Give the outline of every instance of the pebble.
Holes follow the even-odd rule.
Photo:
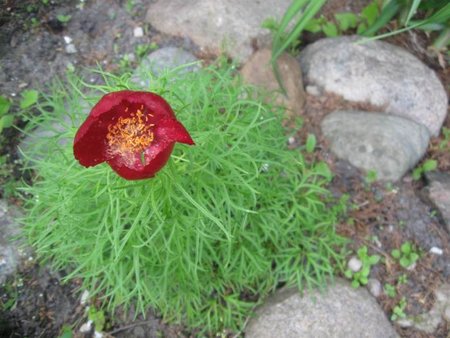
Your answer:
[[[416,262],[414,262],[414,263],[407,267],[406,269],[409,271],[413,271],[416,267]]]
[[[380,281],[374,278],[370,278],[368,281],[367,287],[369,291],[374,297],[378,297],[381,295],[382,291],[382,287]]]
[[[347,263],[349,269],[354,272],[358,272],[362,267],[362,261],[355,257],[353,257],[348,261],[348,265]]]
[[[85,290],[84,290],[81,296],[80,304],[83,305],[85,305],[86,304],[89,297],[89,291]]]
[[[443,254],[443,250],[441,248],[437,247],[433,246],[435,247],[433,247],[428,251],[432,254],[439,255],[439,256]]]
[[[93,321],[91,320],[89,320],[89,321],[85,323],[80,327],[79,331],[82,333],[86,333],[90,332],[90,329],[91,331]]]
[[[144,33],[143,28],[141,27],[135,27],[133,31],[134,37],[140,38],[138,37],[143,37]]]
[[[70,44],[73,40],[72,38],[68,36],[65,36],[63,37],[66,44]]]
[[[72,54],[77,53],[77,50],[74,44],[67,44],[65,48],[66,53],[68,54]]]

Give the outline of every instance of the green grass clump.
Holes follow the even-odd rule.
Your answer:
[[[151,79],[149,89],[165,97],[196,142],[194,147],[177,144],[168,165],[152,179],[140,181],[126,181],[119,177],[105,164],[86,169],[73,159],[72,142],[85,106],[92,106],[103,93],[126,88],[135,89],[128,76],[118,77],[103,73],[105,85],[87,85],[72,78],[69,85],[59,85],[39,104],[40,116],[31,118],[29,126],[52,131],[53,136],[38,138],[28,146],[25,155],[30,160],[28,168],[35,172],[34,184],[25,187],[27,215],[24,220],[25,233],[41,258],[69,271],[65,279],[81,277],[85,288],[104,300],[110,311],[121,305],[127,307],[132,304],[143,313],[148,307],[155,307],[167,321],[184,323],[189,327],[212,333],[239,330],[255,305],[282,282],[300,286],[324,286],[325,279],[333,274],[335,262],[341,263],[339,248],[343,241],[335,232],[335,224],[341,208],[340,204],[332,205],[330,195],[325,186],[332,176],[324,163],[306,165],[299,150],[288,150],[280,118],[282,112],[255,99],[256,91],[242,85],[230,65],[215,65],[181,76],[170,73]],[[88,97],[82,93],[87,86],[92,94]]]

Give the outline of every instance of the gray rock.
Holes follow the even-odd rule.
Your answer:
[[[339,158],[347,160],[353,165],[361,169],[376,171],[378,179],[395,181],[399,179],[420,160],[426,151],[430,135],[427,128],[410,120],[397,116],[391,116],[381,113],[354,111],[336,111],[325,117],[321,124],[324,136],[330,141],[332,150]]]
[[[19,247],[20,242],[19,242],[14,238],[20,234],[20,226],[16,219],[21,216],[18,209],[3,200],[0,200],[0,284],[5,282],[6,278],[11,274],[15,272],[18,265],[19,265],[21,257]]]
[[[245,61],[253,52],[252,43],[256,42],[260,46],[268,45],[270,38],[269,30],[261,28],[262,21],[270,17],[280,19],[290,4],[291,0],[278,0],[275,5],[273,1],[267,0],[252,1],[232,0],[160,0],[150,5],[146,17],[147,22],[161,32],[172,35],[188,37],[203,49],[217,53],[224,51],[240,62]]]
[[[373,41],[365,43],[355,43],[359,38],[354,36],[322,39],[308,46],[300,55],[300,61],[306,84],[313,84],[321,87],[326,91],[335,93],[350,101],[369,102],[380,107],[386,113],[403,116],[426,126],[432,135],[437,136],[447,113],[447,93],[435,73],[414,56],[402,49],[382,41]]]
[[[427,196],[431,203],[436,207],[445,223],[448,231],[450,232],[450,176],[448,173],[438,172],[429,172],[425,174],[428,182],[428,186],[424,189]]]
[[[180,48],[174,47],[164,47],[151,53],[145,58],[141,62],[134,72],[131,80],[143,87],[149,87],[151,76],[160,76],[165,71],[172,70],[183,65],[190,64],[189,66],[184,67],[179,70],[178,74],[184,74],[188,72],[197,71],[200,67],[200,62],[193,54]],[[199,63],[192,64],[197,61]]]
[[[326,292],[313,291],[308,295],[301,297],[296,289],[285,289],[278,292],[268,299],[266,303],[256,311],[256,316],[251,319],[246,329],[246,338],[271,338],[275,337],[290,338],[298,337],[309,338],[326,338],[331,337],[340,338],[359,337],[383,338],[398,337],[382,310],[365,288],[354,289],[346,281],[338,280],[335,285],[330,286]]]

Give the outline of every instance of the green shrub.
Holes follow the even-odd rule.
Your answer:
[[[70,272],[64,280],[80,277],[88,291],[102,299],[110,312],[122,304],[126,309],[132,304],[142,313],[149,307],[155,307],[166,320],[185,323],[189,327],[211,332],[240,329],[256,303],[283,282],[300,287],[323,286],[325,281],[343,261],[339,249],[344,240],[335,233],[335,224],[343,205],[333,202],[325,186],[331,179],[330,171],[324,163],[306,164],[300,152],[288,150],[280,118],[282,112],[257,100],[255,91],[242,85],[230,65],[217,65],[181,77],[172,72],[151,80],[149,90],[164,96],[197,143],[194,147],[177,145],[167,166],[152,179],[140,181],[126,181],[119,177],[105,164],[87,169],[80,166],[73,158],[72,139],[80,123],[80,117],[87,101],[91,107],[102,93],[133,87],[128,76],[117,77],[103,73],[105,85],[86,85],[74,78],[69,78],[71,85],[57,85],[38,105],[41,115],[31,118],[29,126],[52,130],[55,135],[37,140],[24,152],[35,175],[34,183],[25,187],[27,215],[24,219],[25,232],[40,258]],[[65,128],[55,128],[54,121],[59,121]],[[82,94],[87,86],[91,93],[89,97]]]

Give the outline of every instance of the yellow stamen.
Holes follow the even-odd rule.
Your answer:
[[[148,124],[148,116],[142,112],[143,106],[134,113],[130,114],[130,117],[119,117],[117,122],[108,126],[108,132],[106,136],[109,148],[108,151],[113,155],[119,154],[128,157],[133,154],[142,152],[154,141],[154,135],[152,130],[153,124]],[[125,112],[129,109],[126,107]]]

